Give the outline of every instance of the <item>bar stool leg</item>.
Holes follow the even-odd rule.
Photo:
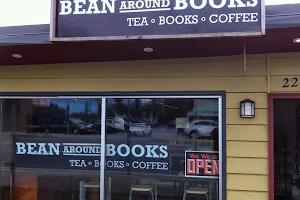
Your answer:
[[[211,187],[213,184],[212,185],[211,181],[209,181],[209,200],[211,200]]]
[[[129,200],[132,200],[132,190],[130,190],[130,193]]]
[[[184,191],[183,200],[186,200],[186,197],[187,193],[185,192]]]
[[[205,194],[205,195],[207,199],[208,200],[209,200],[209,198],[207,194]]]
[[[152,191],[150,191],[152,199],[153,200],[154,200],[154,195]]]
[[[157,186],[155,182],[155,200],[157,200]]]

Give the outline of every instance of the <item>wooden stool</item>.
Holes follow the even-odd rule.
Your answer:
[[[186,200],[186,195],[189,194],[201,195],[205,195],[207,199],[208,200],[209,200],[209,198],[208,194],[209,190],[204,188],[190,187],[192,188],[189,188],[185,189],[183,197],[183,200]]]
[[[153,188],[154,190],[153,186],[149,185],[135,185],[130,188],[130,193],[129,200],[132,200],[132,193],[133,191],[138,192],[150,192],[152,199],[152,200],[156,200],[154,199]]]
[[[80,181],[80,190],[79,199],[81,200],[85,200],[86,187],[87,188],[100,188],[100,184],[97,182],[90,182]]]

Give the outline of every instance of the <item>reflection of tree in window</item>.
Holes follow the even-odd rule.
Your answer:
[[[159,108],[159,104],[155,103],[156,101],[157,103],[157,99],[153,99],[149,101],[151,105],[153,116],[154,118],[158,120]]]
[[[137,98],[135,99],[134,100],[134,104],[133,115],[136,116],[141,116],[141,112],[142,114],[141,109],[141,99]]]
[[[115,99],[115,104],[113,106],[116,111],[120,114],[125,114],[127,111],[127,109],[123,102],[123,99]]]
[[[90,106],[89,101],[86,101],[84,109],[84,114],[87,115],[90,113]]]
[[[62,116],[62,117],[66,116],[66,107],[59,106],[58,104],[52,103],[51,103],[49,107],[45,107],[35,106],[33,107],[33,111],[34,115],[39,116]]]
[[[153,111],[152,109],[152,105],[148,102],[149,103],[144,104],[143,109],[145,113],[146,117],[150,117]]]

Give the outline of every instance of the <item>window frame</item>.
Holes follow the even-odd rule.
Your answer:
[[[176,91],[172,92],[168,91],[143,91],[139,92],[0,92],[1,112],[1,116],[3,107],[2,103],[4,99],[23,99],[42,98],[65,99],[76,98],[87,99],[91,98],[98,99],[102,99],[101,106],[101,121],[106,121],[106,100],[113,98],[179,98],[201,98],[205,99],[212,98],[218,99],[219,109],[219,116],[218,114],[219,122],[219,160],[221,170],[219,170],[219,195],[218,193],[219,200],[226,200],[227,196],[226,173],[226,91],[193,91],[189,92],[185,91]],[[105,165],[101,165],[100,172],[100,185],[105,185]],[[101,134],[101,151],[105,153],[106,134]],[[100,200],[105,200],[105,187],[100,187]],[[101,131],[106,133],[106,123],[101,123]],[[101,163],[105,163],[105,156],[100,156]],[[2,130],[1,128],[0,137],[0,142],[1,140]],[[1,120],[0,127],[2,127],[2,115]],[[1,171],[0,174],[1,177]]]

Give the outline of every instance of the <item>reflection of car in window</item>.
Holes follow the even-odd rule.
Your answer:
[[[89,129],[83,121],[78,118],[69,118],[69,131],[74,134],[85,133],[89,132]]]
[[[195,138],[193,139],[200,138],[211,138],[215,136],[212,134],[216,134],[218,130],[218,122],[211,120],[195,120],[191,122],[189,122],[186,126],[183,132],[191,138]]]
[[[101,134],[101,120],[99,119],[88,119],[84,121],[87,126],[93,129],[94,129],[97,134]],[[114,124],[113,126],[113,121],[108,119],[106,122],[106,131],[107,133],[111,133],[117,131],[115,128]]]
[[[149,117],[147,120],[148,123],[153,126],[153,125],[157,125],[157,120],[153,117]]]
[[[86,124],[90,124],[94,125],[95,124],[101,124],[101,120],[99,119],[88,119],[83,122]]]
[[[78,118],[71,118],[69,119],[70,121],[71,122],[75,124],[84,124],[84,122]]]
[[[152,133],[152,129],[150,125],[151,124],[145,123],[136,123],[132,125],[129,129],[129,134],[139,136],[147,135],[151,135]]]
[[[67,118],[58,116],[54,116],[40,117],[36,116],[35,118],[34,116],[33,124],[27,126],[29,132],[34,132],[55,133],[66,133],[79,134],[92,133],[95,131],[94,130],[80,119],[75,117],[71,117],[68,121]]]
[[[147,121],[147,120],[141,117],[137,117],[136,119],[135,117],[133,121],[136,123],[143,123]]]
[[[129,126],[128,122],[123,119],[125,118],[119,117],[108,117],[107,122],[108,123],[109,123],[111,127],[112,127],[117,131],[128,131]]]

